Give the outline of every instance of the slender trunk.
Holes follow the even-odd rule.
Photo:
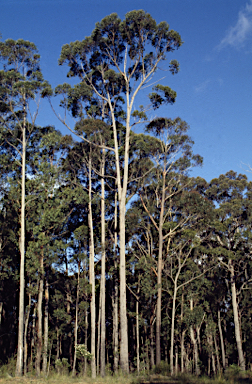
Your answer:
[[[184,371],[184,361],[185,351],[184,346],[185,330],[182,330],[181,337],[181,373],[185,372]],[[184,300],[184,287],[181,289],[183,289],[181,303],[181,326],[183,326],[183,322]]]
[[[35,345],[35,329],[36,323],[35,325],[36,313],[36,304],[34,305],[33,318],[32,323],[32,327],[31,334],[32,332],[31,339],[31,348],[30,365],[30,371],[34,370],[33,369],[33,357]]]
[[[119,225],[120,231],[119,235],[120,241],[120,263],[119,267],[120,281],[120,329],[121,333],[120,346],[120,364],[121,368],[125,373],[129,373],[128,348],[128,331],[127,318],[126,295],[126,276],[125,237],[125,225],[126,199],[128,182],[129,160],[129,150],[130,146],[129,142],[130,138],[130,117],[133,104],[129,102],[129,85],[127,82],[126,87],[127,112],[126,117],[126,129],[124,153],[124,164],[123,177],[121,177],[121,173],[119,155],[119,151],[117,135],[117,130],[114,109],[109,94],[108,95],[108,100],[111,112],[114,139],[117,180],[118,193],[119,209]],[[123,179],[123,185],[121,184]]]
[[[89,202],[88,204],[89,208],[88,221],[89,225],[90,241],[89,249],[90,253],[89,262],[89,280],[91,287],[91,301],[90,305],[91,315],[91,352],[92,356],[91,361],[91,370],[92,378],[96,378],[96,373],[95,350],[95,287],[94,264],[94,238],[93,229],[92,206],[92,184],[91,175],[92,177],[91,170],[91,155],[90,153],[89,162]]]
[[[139,345],[139,301],[137,296],[136,303],[136,343],[137,361],[137,371],[139,375],[140,369],[140,362]],[[139,295],[140,290],[139,283],[138,285],[138,289],[137,294]]]
[[[198,350],[197,340],[195,336],[193,326],[191,326],[190,329],[190,334],[191,340],[193,344],[193,348],[194,354],[193,352],[194,362],[196,376],[200,374],[199,364],[198,363],[199,359]],[[193,309],[193,301],[194,300],[190,299],[190,306],[191,312]]]
[[[221,344],[222,360],[223,369],[225,370],[226,366],[226,362],[225,349],[223,337],[223,333],[222,332],[220,310],[218,310],[218,324],[220,339]]]
[[[22,376],[23,372],[23,361],[24,339],[24,301],[25,279],[24,273],[25,261],[25,186],[26,164],[26,120],[24,117],[22,144],[22,165],[21,200],[21,213],[20,222],[21,230],[19,242],[20,254],[20,281],[19,304],[19,311],[18,334],[18,344],[17,353],[16,372],[16,376]],[[25,112],[25,106],[24,108],[24,114]]]
[[[46,376],[47,372],[47,365],[48,345],[48,341],[49,321],[49,283],[48,278],[49,280],[48,273],[48,269],[46,272],[45,291],[45,302],[44,321],[44,340],[43,359],[43,363],[42,370],[44,375]]]
[[[123,196],[120,202],[119,208],[120,216],[119,214],[120,234],[120,263],[119,267],[120,281],[120,328],[121,332],[120,349],[120,364],[121,368],[125,373],[129,373],[128,350],[128,333],[127,318],[126,295],[126,269],[125,246],[125,228],[126,196]]]
[[[29,302],[27,307],[27,311],[25,320],[24,333],[24,375],[26,375],[27,371],[27,362],[28,344],[27,336],[28,334],[28,327],[30,314],[31,302],[31,293],[29,293]]]
[[[163,222],[164,212],[165,190],[165,174],[163,174],[162,187],[162,194],[160,211],[159,228],[158,262],[157,277],[158,295],[157,300],[157,304],[156,327],[156,365],[159,365],[161,361],[161,309],[162,287],[162,264],[163,242]]]
[[[154,351],[154,334],[153,323],[153,319],[151,319],[150,328],[150,350],[151,364],[151,368],[153,368],[155,364]]]
[[[71,312],[71,300],[72,302],[71,295],[71,290],[69,280],[68,260],[67,255],[65,257],[66,268],[65,272],[66,280],[66,308],[68,317],[67,326],[68,333],[67,337],[67,341],[69,350],[70,366],[72,366],[72,326],[71,321],[72,323]]]
[[[238,353],[239,361],[239,363],[241,370],[245,371],[246,367],[245,366],[245,362],[242,345],[241,331],[239,317],[238,310],[237,297],[236,290],[235,277],[234,268],[231,260],[229,260],[229,268],[231,275],[231,284],[232,302],[234,318],[235,331],[235,335]]]
[[[60,356],[60,339],[59,330],[57,326],[56,327],[56,335],[57,343],[56,356],[56,360],[58,360]]]
[[[38,318],[37,322],[38,326],[37,337],[37,350],[35,368],[36,366],[36,375],[40,377],[41,364],[42,344],[42,312],[43,292],[43,280],[44,276],[43,265],[43,255],[41,255],[40,258],[40,265],[39,284],[38,301],[38,305],[37,310]]]
[[[76,302],[75,315],[75,319],[74,338],[74,358],[73,363],[72,376],[75,376],[76,372],[76,357],[78,341],[78,310],[79,300],[80,282],[80,261],[78,261],[78,266],[77,283]]]
[[[178,373],[178,347],[176,344],[175,349],[175,374],[177,377]]]
[[[149,347],[148,338],[147,325],[144,325],[145,341],[146,339],[145,343],[146,349],[145,347],[146,357],[146,366],[148,372],[150,368],[149,353]]]
[[[88,333],[88,317],[87,310],[85,310],[85,332],[84,334],[85,336],[84,343],[87,351],[87,347]],[[83,376],[85,376],[87,367],[87,359],[88,358],[84,357],[83,374]]]
[[[177,288],[177,281],[179,274],[180,273],[177,273],[174,282],[174,288],[173,299],[172,314],[171,333],[171,339],[170,358],[170,365],[171,375],[175,374],[174,373],[174,361],[173,363],[174,358],[173,353],[174,355],[174,337],[175,319],[176,304]]]
[[[185,350],[184,343],[186,330],[183,330],[181,336],[181,373],[184,373],[184,368],[185,354]]]
[[[105,229],[105,185],[104,181],[105,167],[105,150],[103,147],[102,154],[102,162],[101,177],[102,175],[101,184],[101,241],[102,249],[101,272],[101,284],[100,288],[101,300],[101,353],[100,357],[101,361],[101,376],[104,377],[105,375],[105,352],[106,330],[106,324],[105,313],[106,303],[105,280],[106,253],[105,248],[105,238],[106,234]]]
[[[221,368],[219,356],[219,349],[217,344],[216,335],[214,335],[214,338],[215,352],[217,362],[217,366],[218,372],[221,372]]]
[[[47,373],[47,377],[49,374],[50,368],[51,356],[53,344],[53,342],[51,342],[50,345],[49,355],[48,362]]]
[[[115,193],[115,226],[114,245],[115,249],[114,250],[114,266],[115,270],[114,289],[113,310],[113,333],[114,365],[114,372],[117,373],[118,371],[118,365],[119,361],[118,356],[118,307],[118,286],[117,255],[117,238],[118,234],[117,225],[117,193]]]
[[[100,344],[101,338],[100,340],[101,334],[101,305],[102,295],[100,291],[99,302],[99,306],[98,319],[97,342],[97,351],[96,355],[97,375],[99,375],[100,369]]]

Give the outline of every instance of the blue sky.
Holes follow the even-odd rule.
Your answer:
[[[143,9],[159,22],[168,21],[170,28],[179,32],[184,42],[183,46],[168,57],[168,61],[176,58],[180,63],[180,73],[173,77],[168,72],[162,71],[159,78],[166,76],[162,82],[177,91],[177,99],[175,104],[162,110],[161,115],[174,118],[179,116],[190,125],[190,135],[195,142],[194,152],[203,156],[204,164],[202,168],[198,168],[193,171],[194,176],[199,175],[208,181],[232,169],[239,173],[245,173],[248,164],[252,164],[252,0],[125,0],[1,0],[0,29],[3,41],[8,38],[29,40],[35,43],[41,56],[41,66],[44,77],[53,87],[67,81],[66,74],[67,68],[58,66],[57,62],[63,45],[76,40],[81,40],[91,34],[96,22],[114,11],[123,19],[125,14],[134,9]],[[37,122],[42,125],[52,124],[64,133],[68,133],[62,126],[44,101]],[[248,178],[252,180],[252,173],[247,173]]]

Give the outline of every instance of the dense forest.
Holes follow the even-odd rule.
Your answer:
[[[29,41],[9,39],[0,43],[0,172],[1,181],[0,230],[0,361],[5,365],[13,355],[16,360],[16,375],[20,376],[34,370],[37,375],[46,374],[53,368],[67,367],[74,375],[78,372],[104,376],[107,371],[139,372],[168,363],[171,375],[180,372],[214,375],[224,370],[231,364],[238,364],[241,370],[249,369],[252,362],[251,286],[252,218],[252,184],[245,175],[231,171],[208,182],[199,177],[191,177],[190,170],[202,164],[203,158],[193,152],[193,141],[189,134],[189,125],[179,117],[169,118],[170,106],[176,101],[176,92],[166,85],[159,84],[157,75],[162,67],[174,75],[180,70],[177,60],[166,61],[182,44],[181,36],[164,22],[157,24],[149,14],[141,10],[129,12],[122,21],[117,14],[111,14],[98,23],[90,36],[62,47],[59,64],[66,67],[70,84],[64,83],[52,89],[41,73],[39,54],[35,45]],[[40,101],[49,105],[58,117],[58,127],[36,125]],[[69,136],[59,133],[63,125],[69,129]],[[145,99],[145,105],[138,105]]]

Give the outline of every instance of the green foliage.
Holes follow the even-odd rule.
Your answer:
[[[62,358],[61,360],[59,359],[58,358],[55,362],[55,367],[57,371],[58,374],[63,375],[67,375],[69,373],[69,369],[70,365],[67,358]]]
[[[75,346],[76,352],[76,354],[77,358],[81,359],[86,358],[90,361],[92,359],[92,355],[87,349],[86,345],[84,344],[78,344]]]

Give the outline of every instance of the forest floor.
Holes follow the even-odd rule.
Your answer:
[[[26,377],[18,378],[9,376],[4,378],[0,378],[0,384],[118,384],[116,383],[123,384],[252,384],[252,374],[238,377],[228,377],[224,378],[223,376],[214,378],[205,377],[196,377],[192,375],[187,375],[175,377],[165,376],[161,375],[139,376],[132,375],[126,376],[108,376],[105,378],[98,377],[95,379],[79,377],[72,378],[71,376],[63,375],[53,375],[52,377],[46,378]]]

